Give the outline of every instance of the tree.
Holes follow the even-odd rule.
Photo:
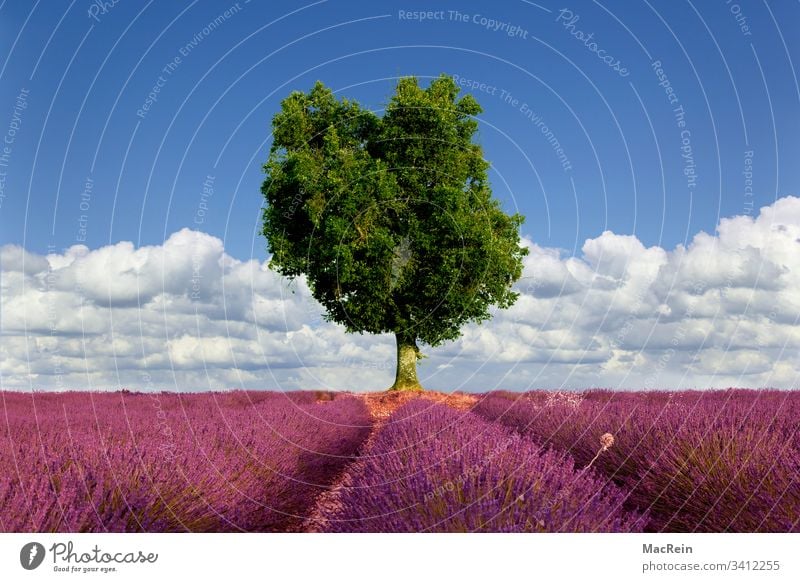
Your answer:
[[[490,319],[490,307],[509,308],[519,296],[511,287],[521,276],[525,248],[520,245],[519,229],[524,217],[505,214],[491,192],[481,146],[472,142],[479,126],[473,117],[482,110],[471,94],[458,98],[459,89],[451,77],[442,74],[423,90],[414,77],[400,79],[382,118],[351,100],[338,98],[319,81],[309,93],[291,92],[273,119],[273,143],[265,166],[263,228],[271,256],[270,267],[290,279],[304,274],[315,299],[326,309],[326,319],[344,325],[348,332],[394,333],[397,345],[397,370],[393,390],[421,390],[416,371],[420,342],[432,346],[460,337],[463,324]]]

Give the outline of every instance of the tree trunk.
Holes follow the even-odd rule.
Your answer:
[[[415,338],[406,334],[396,333],[397,351],[397,366],[395,383],[389,390],[402,391],[410,390],[421,391],[423,389],[418,380],[416,370],[416,366],[419,353]]]

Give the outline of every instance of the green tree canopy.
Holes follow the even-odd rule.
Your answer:
[[[474,117],[482,110],[471,94],[458,98],[459,89],[451,77],[442,74],[423,90],[415,77],[401,78],[383,116],[379,117],[352,100],[338,98],[319,81],[309,93],[293,92],[283,102],[273,121],[273,143],[264,170],[266,177],[261,190],[266,200],[263,216],[263,234],[267,237],[271,268],[290,278],[305,274],[313,295],[326,310],[326,319],[344,325],[349,332],[394,333],[398,342],[398,370],[394,389],[420,389],[416,375],[417,341],[433,346],[458,338],[465,323],[488,320],[491,306],[507,309],[518,297],[511,287],[522,273],[522,258],[528,251],[520,245],[519,230],[523,216],[506,214],[492,195],[487,176],[488,164],[479,145],[472,141],[479,127]]]

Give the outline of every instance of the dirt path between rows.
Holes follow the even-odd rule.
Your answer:
[[[460,393],[446,394],[435,392],[379,392],[381,393],[353,394],[363,400],[368,409],[373,424],[371,432],[360,447],[357,458],[344,468],[343,472],[332,484],[329,489],[320,494],[312,511],[299,528],[300,532],[316,533],[325,531],[330,516],[339,510],[342,505],[341,497],[344,491],[356,484],[358,475],[363,472],[368,453],[372,447],[380,430],[385,426],[392,413],[398,408],[409,401],[418,398],[423,398],[440,402],[461,410],[470,410],[477,400],[475,396]]]

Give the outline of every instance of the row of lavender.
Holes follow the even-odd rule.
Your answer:
[[[316,498],[352,459],[370,430],[369,414],[361,399],[346,397],[320,403],[314,393],[296,393],[290,396],[279,393],[169,394],[100,394],[94,393],[32,394],[0,393],[0,532],[184,531],[285,531],[297,526]]]
[[[501,422],[540,445],[568,453],[581,468],[589,465],[628,493],[625,508],[648,511],[650,518],[646,531],[693,532],[800,532],[800,392],[728,390],[708,392],[680,392],[620,393],[594,390],[583,395],[540,392],[526,393],[488,393],[473,410],[488,420]],[[614,446],[603,450],[597,438],[606,432],[615,436]]]
[[[361,461],[349,487],[343,490],[339,506],[327,514],[327,531],[336,532],[615,532],[642,531],[647,516],[622,508],[626,496],[606,479],[590,471],[577,470],[566,454],[546,450],[503,426],[428,400],[417,399],[398,409],[379,433]]]

